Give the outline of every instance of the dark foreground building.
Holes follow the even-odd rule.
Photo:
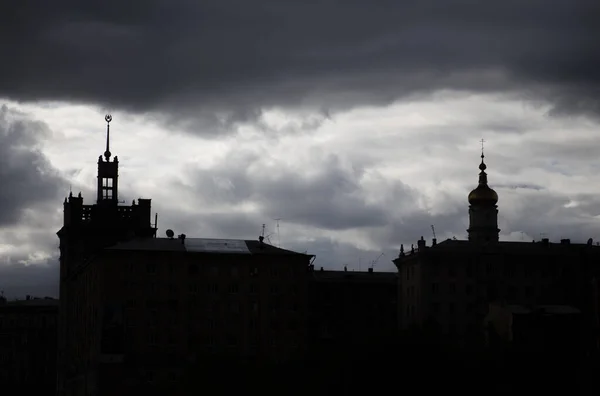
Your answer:
[[[58,233],[60,240],[60,304],[58,350],[58,395],[117,395],[154,389],[170,392],[169,385],[185,383],[185,377],[200,378],[206,362],[215,368],[218,361],[248,361],[255,365],[286,362],[304,354],[307,346],[308,268],[313,256],[273,247],[262,240],[239,240],[177,237],[169,230],[166,238],[156,238],[156,223],[151,223],[150,199],[140,199],[129,206],[121,205],[118,199],[118,158],[111,159],[107,126],[106,152],[98,160],[98,191],[96,204],[83,204],[83,197],[70,194],[64,205],[64,225]]]
[[[56,391],[56,353],[58,301],[50,298],[31,298],[27,296],[26,300],[8,301],[4,297],[0,297],[0,391],[4,394],[16,394],[30,396],[54,396]]]

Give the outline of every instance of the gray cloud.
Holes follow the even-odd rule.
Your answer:
[[[400,182],[388,182],[387,190],[377,191],[378,200],[376,204],[369,201],[367,191],[361,182],[366,173],[371,171],[359,163],[345,163],[336,155],[314,153],[305,168],[295,169],[280,163],[274,166],[266,166],[260,153],[239,151],[234,150],[217,165],[208,169],[191,171],[191,184],[197,188],[195,196],[207,203],[225,203],[234,207],[247,203],[255,204],[266,218],[284,218],[295,223],[331,230],[379,226],[389,222],[390,206],[403,207],[414,204],[417,193]]]
[[[11,110],[3,104],[0,108],[0,187],[0,227],[16,224],[20,219],[24,210],[45,203],[53,198],[58,198],[58,190],[66,184],[40,150],[39,141],[48,136],[50,132],[47,126],[40,122],[28,119],[26,115]]]
[[[57,269],[57,239],[55,233],[59,228],[51,228],[57,225],[60,214],[61,204],[59,191],[65,191],[66,183],[42,152],[42,142],[52,135],[46,124],[31,119],[29,115],[13,110],[2,104],[0,108],[0,187],[0,241],[3,248],[10,247],[8,251],[0,251],[0,288],[9,296],[23,296],[27,294],[47,295],[56,296],[58,274]]]
[[[326,113],[350,106],[381,104],[442,89],[519,93],[521,97],[548,101],[555,106],[551,113],[599,114],[600,56],[595,47],[600,38],[599,7],[596,0],[516,1],[491,2],[403,0],[325,2],[212,0],[193,2],[181,0],[153,0],[101,3],[66,1],[51,3],[30,0],[8,3],[0,17],[0,41],[5,61],[0,66],[0,95],[21,100],[63,100],[89,103],[138,112],[161,111],[166,121],[191,129],[230,125],[234,122],[255,120],[263,108],[271,106],[309,107]],[[189,121],[202,118],[202,124]]]

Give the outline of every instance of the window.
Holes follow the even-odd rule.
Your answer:
[[[473,275],[473,266],[472,264],[468,264],[466,268],[466,276],[468,277],[472,277]]]
[[[234,283],[229,286],[229,292],[232,294],[237,294],[239,291],[239,287],[237,283]]]
[[[154,263],[150,263],[146,265],[147,272],[150,274],[155,274],[156,272],[156,264]]]
[[[470,285],[466,285],[465,290],[465,291],[467,295],[471,295],[473,292],[473,286],[469,284]]]
[[[111,178],[103,178],[102,181],[102,187],[107,188],[112,188],[113,186],[113,179]]]
[[[456,275],[456,270],[454,266],[450,266],[448,269],[448,273],[450,277],[455,277]]]
[[[103,199],[108,200],[112,199],[113,195],[112,194],[112,189],[104,189],[103,192]]]
[[[218,293],[218,286],[219,285],[212,283],[208,285],[208,292],[214,294]]]
[[[504,276],[509,278],[514,277],[516,268],[514,263],[506,263],[504,269]]]
[[[526,286],[525,291],[526,297],[531,298],[529,297],[533,297],[534,294],[534,290],[532,286]]]

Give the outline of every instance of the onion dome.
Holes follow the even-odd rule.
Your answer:
[[[481,157],[482,161],[479,167],[480,171],[479,176],[479,185],[475,189],[470,192],[468,196],[468,200],[471,205],[496,205],[498,201],[498,196],[496,192],[488,186],[487,181],[487,175],[485,171],[487,167],[484,162],[484,154],[482,153]]]

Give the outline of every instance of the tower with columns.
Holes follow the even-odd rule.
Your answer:
[[[83,355],[91,352],[82,350],[85,346],[78,344],[84,333],[95,327],[96,315],[91,307],[87,306],[84,302],[90,299],[88,294],[93,292],[97,279],[86,270],[88,266],[103,249],[134,238],[152,238],[156,236],[156,222],[151,224],[151,200],[141,198],[129,205],[121,205],[118,199],[118,157],[111,160],[110,143],[110,129],[111,115],[106,115],[106,148],[103,156],[98,158],[97,189],[97,198],[94,204],[85,204],[80,192],[76,197],[70,192],[63,204],[64,214],[63,225],[57,233],[60,243],[59,319],[58,360],[58,395],[68,394],[77,386],[75,378],[84,378],[89,369],[81,360]]]

